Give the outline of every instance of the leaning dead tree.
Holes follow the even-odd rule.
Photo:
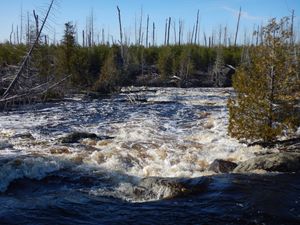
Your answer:
[[[40,27],[36,25],[37,30],[35,39],[29,50],[23,59],[20,65],[16,69],[15,75],[10,75],[6,76],[6,80],[9,80],[10,82],[6,89],[4,86],[4,92],[0,99],[0,109],[12,104],[17,103],[29,103],[36,100],[42,100],[42,96],[48,91],[56,86],[62,82],[65,78],[58,82],[53,79],[49,79],[46,81],[39,79],[38,72],[35,68],[30,68],[30,62],[34,49],[39,45],[41,34],[51,10],[55,1],[56,0],[51,0],[48,8]],[[34,11],[34,16],[36,20],[36,24],[38,24],[37,20],[37,16]]]
[[[240,6],[238,17],[237,25],[235,34],[234,45],[235,47],[237,44],[237,39],[239,28],[241,13],[241,8]]]

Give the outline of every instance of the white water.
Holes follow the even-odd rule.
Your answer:
[[[122,181],[115,187],[115,192],[126,192],[130,191],[127,175],[138,179],[149,176],[170,177],[194,177],[212,174],[206,171],[208,165],[215,159],[224,159],[236,162],[243,161],[254,156],[254,153],[265,150],[257,146],[249,147],[227,136],[227,112],[226,105],[231,89],[216,89],[210,88],[188,89],[158,88],[136,94],[132,94],[132,98],[146,98],[148,103],[140,103],[132,104],[123,100],[129,98],[124,93],[111,100],[102,100],[87,101],[77,100],[59,103],[53,105],[28,107],[15,111],[0,114],[0,192],[5,191],[10,183],[16,179],[22,178],[41,179],[49,174],[65,169],[71,169],[78,176],[82,174],[104,174],[109,172],[114,180]],[[60,143],[59,138],[73,131],[84,131],[114,137],[114,139],[97,141],[89,139],[82,140],[80,144],[64,145]],[[96,189],[90,190],[91,194],[114,195],[104,189]],[[17,135],[30,133],[32,137],[19,136]]]

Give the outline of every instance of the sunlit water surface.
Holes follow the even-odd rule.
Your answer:
[[[239,163],[267,150],[257,146],[249,147],[227,136],[227,112],[226,103],[232,89],[217,89],[207,88],[191,89],[153,88],[129,94],[123,93],[110,99],[94,100],[84,100],[80,98],[74,98],[61,102],[28,106],[0,114],[0,224],[297,224],[300,220],[300,174],[233,174],[215,175],[207,170],[208,165],[215,159],[225,159]],[[135,194],[141,179],[146,177],[185,178],[197,181],[200,177],[208,177],[209,181],[206,186],[196,193],[169,199],[168,191],[161,187],[153,189],[151,195]],[[73,144],[62,144],[60,140],[65,135],[76,131],[94,133],[101,137],[111,137],[96,140],[85,139]]]

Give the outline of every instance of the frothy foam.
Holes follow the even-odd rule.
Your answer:
[[[248,147],[227,136],[227,116],[226,101],[232,89],[215,89],[211,88],[185,89],[164,88],[151,90],[151,94],[143,91],[142,96],[149,102],[135,105],[130,102],[122,101],[99,100],[87,102],[79,100],[55,104],[47,108],[42,107],[24,112],[15,111],[0,115],[0,136],[4,143],[12,143],[13,148],[0,151],[3,157],[9,153],[18,150],[19,154],[28,156],[18,162],[18,157],[10,162],[1,165],[0,178],[0,191],[5,191],[10,182],[16,179],[25,177],[36,179],[41,179],[48,174],[66,167],[70,164],[75,165],[78,172],[91,170],[96,171],[108,171],[140,178],[152,176],[161,177],[194,177],[207,175],[206,168],[215,159],[226,159],[237,162],[253,157],[255,153],[264,150],[258,147]],[[68,150],[49,151],[50,147],[57,146],[63,150],[64,146],[59,142],[59,138],[72,131],[84,131],[114,137],[114,139],[106,140],[99,140],[83,139],[81,143],[68,146]],[[14,134],[30,132],[34,136],[34,140],[14,138]],[[126,99],[126,95],[121,95],[117,97]],[[38,156],[31,156],[38,151]]]

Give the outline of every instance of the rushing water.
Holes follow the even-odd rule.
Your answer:
[[[262,153],[266,150],[256,146],[248,147],[226,136],[227,116],[226,102],[231,89],[212,89],[208,88],[192,89],[156,88],[129,94],[122,94],[106,100],[84,100],[75,98],[62,102],[30,106],[0,114],[0,224],[297,224],[300,220],[300,174],[234,174],[214,175],[206,170],[210,162],[218,158],[239,162],[252,157],[257,153]],[[166,179],[183,179],[194,191],[186,195],[174,196],[166,186],[159,184],[151,184],[141,189],[142,178],[159,177]],[[99,140],[85,139],[73,144],[62,144],[60,139],[66,135],[75,131],[88,132],[112,138]]]

